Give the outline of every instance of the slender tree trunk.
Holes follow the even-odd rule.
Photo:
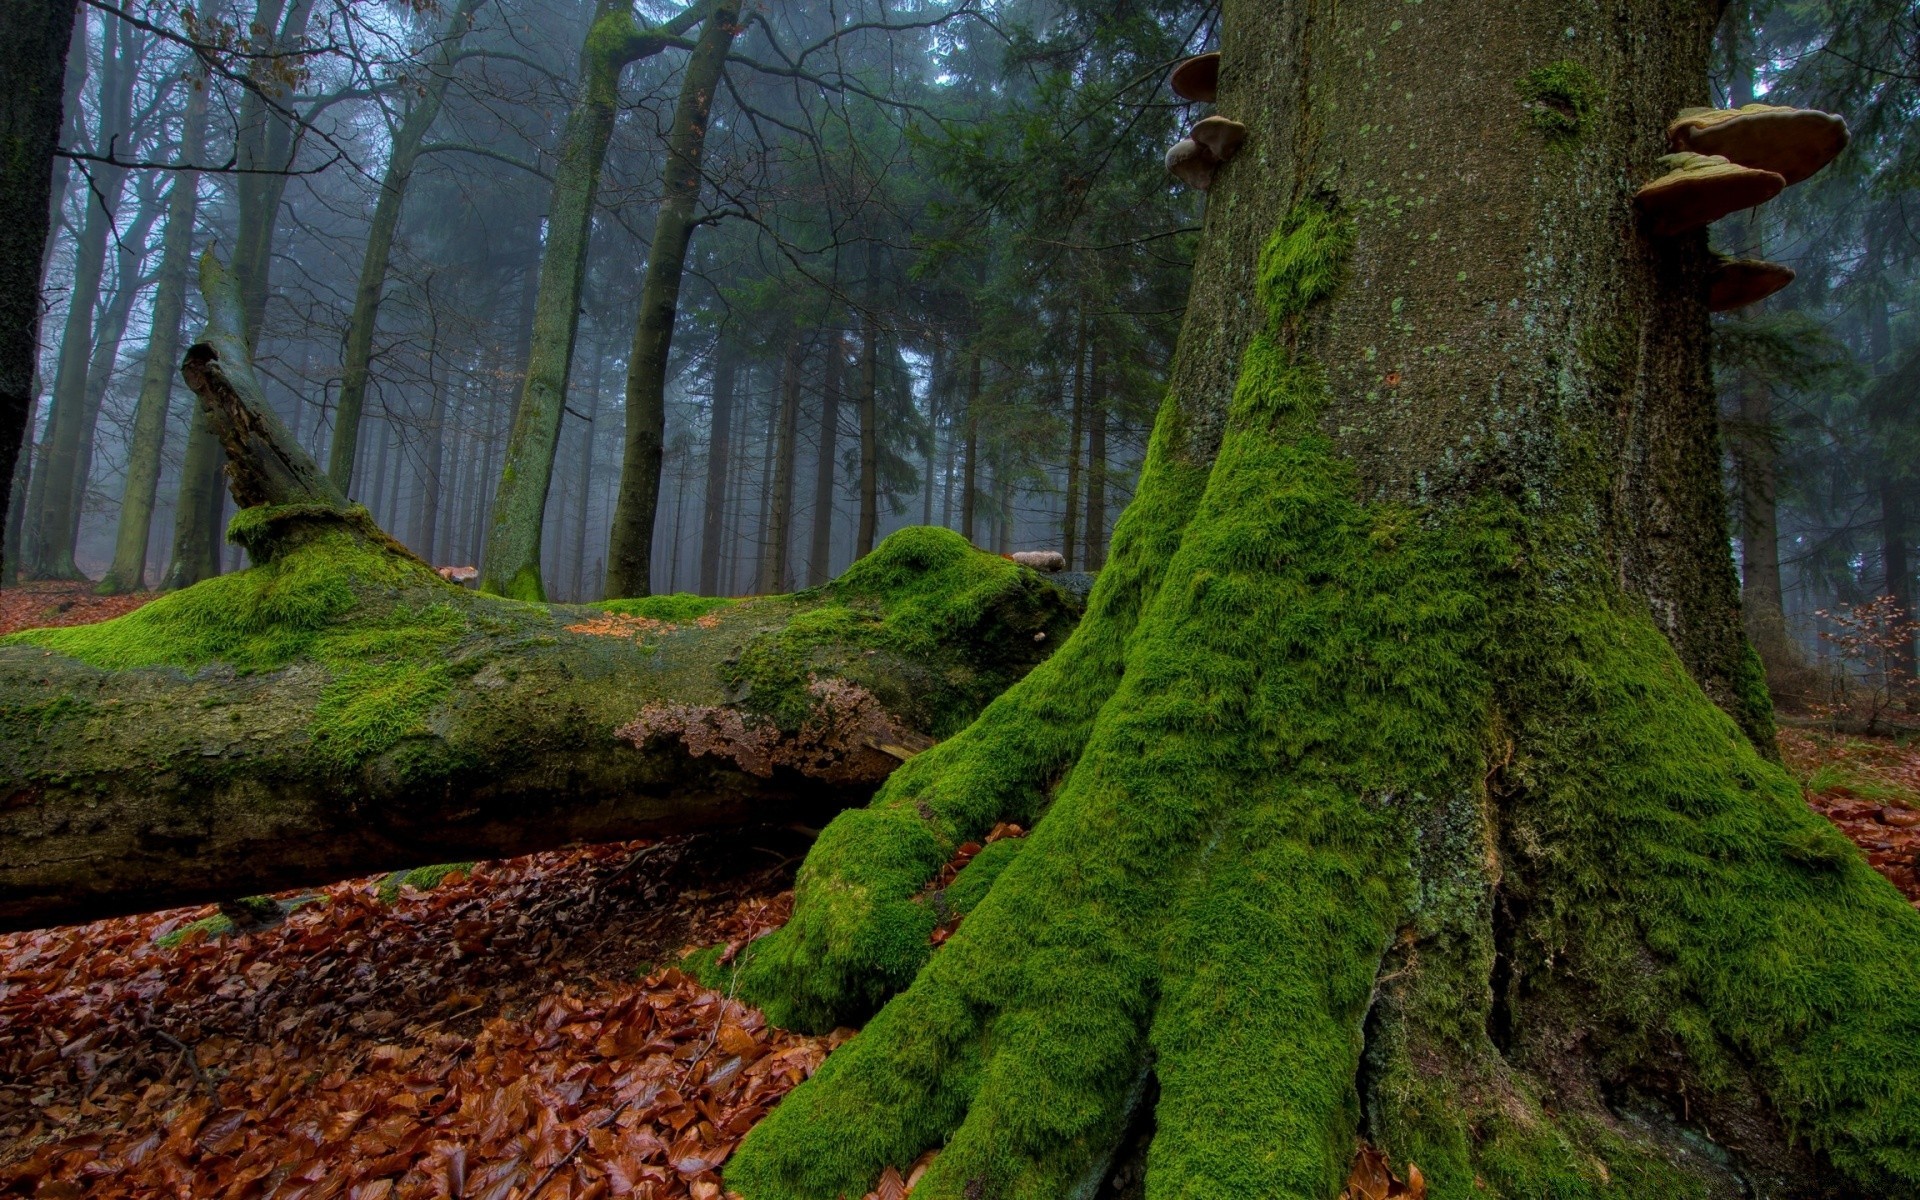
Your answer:
[[[789,554],[795,471],[796,439],[804,357],[804,336],[797,329],[789,338],[785,354],[779,403],[770,446],[773,460],[767,518],[762,525],[767,539],[763,552],[762,567],[756,590],[761,593],[790,591]]]
[[[859,411],[859,514],[854,555],[856,559],[865,557],[872,549],[875,542],[878,518],[877,458],[878,454],[877,405],[879,347],[880,336],[877,320],[870,311],[864,319]]]
[[[405,194],[426,138],[441,109],[465,37],[471,28],[474,12],[485,0],[457,0],[437,41],[432,61],[424,66],[424,83],[409,94],[410,102],[398,127],[392,131],[386,166],[370,224],[344,346],[341,387],[328,471],[341,491],[352,494],[352,476],[377,319]]]
[[[839,420],[839,400],[844,381],[845,347],[841,332],[830,331],[824,341],[819,428],[816,449],[813,515],[806,581],[808,586],[817,586],[831,577],[832,532],[836,497],[837,440]]]
[[[628,366],[625,445],[619,497],[613,516],[608,555],[608,596],[646,596],[652,591],[650,573],[661,477],[667,369],[687,251],[697,220],[696,208],[702,185],[702,160],[712,104],[730,47],[740,28],[736,6],[715,5],[687,63],[668,141],[659,205]]]
[[[481,581],[482,590],[523,599],[542,599],[541,542],[560,424],[571,371],[590,238],[603,161],[618,112],[618,78],[628,64],[664,50],[667,37],[679,37],[716,8],[715,0],[703,0],[657,28],[641,28],[626,0],[596,0],[595,15],[580,56],[581,96],[568,117],[557,149],[525,383],[517,405],[491,514]]]
[[[76,246],[68,307],[56,364],[44,458],[31,485],[35,496],[24,561],[25,573],[35,578],[81,579],[72,557],[72,537],[79,518],[73,507],[78,490],[80,448],[88,433],[88,369],[91,363],[109,240],[114,233],[126,170],[107,164],[96,164]],[[96,147],[118,146],[128,140],[139,44],[137,32],[129,24],[115,21],[111,27],[119,36],[105,47],[99,81],[99,121],[93,142]]]
[[[1092,363],[1088,384],[1089,401],[1086,524],[1084,543],[1088,571],[1099,571],[1105,564],[1108,546],[1106,509],[1108,468],[1107,427],[1109,409],[1105,386],[1106,353],[1104,344],[1096,339],[1092,352]]]
[[[0,512],[10,512],[16,465],[33,406],[40,320],[42,268],[49,237],[54,154],[62,121],[63,86],[76,12],[74,5],[46,0],[7,0],[0,21],[9,33],[0,54],[0,141],[8,150],[0,159],[0,356]],[[11,534],[0,551],[11,557],[18,554],[17,538]],[[0,575],[10,571],[10,564],[0,563]]]
[[[933,337],[928,394],[927,427],[928,431],[923,462],[921,525],[929,526],[933,525],[934,495],[940,424],[944,408],[944,390],[949,384],[948,376],[950,367],[946,359],[943,330],[936,328]]]
[[[1744,378],[1739,385],[1737,422],[1728,439],[1736,485],[1740,523],[1743,608],[1747,633],[1776,690],[1790,685],[1800,663],[1785,624],[1778,542],[1776,458],[1771,398],[1763,382]]]
[[[707,459],[705,471],[699,590],[702,595],[720,595],[721,550],[727,541],[726,523],[728,490],[730,482],[730,459],[737,364],[736,350],[723,332],[714,350]]]
[[[594,383],[590,391],[578,472],[580,509],[576,526],[573,550],[574,558],[573,598],[577,603],[585,599],[585,555],[591,506],[594,458],[594,439],[600,407],[600,397],[604,384],[603,378],[605,354],[596,359]]]
[[[1074,358],[1071,377],[1071,398],[1070,437],[1066,470],[1064,511],[1062,525],[1062,553],[1068,570],[1074,569],[1076,563],[1082,454],[1087,415],[1085,362],[1087,350],[1087,323],[1083,309],[1077,313]]]
[[[199,176],[191,171],[175,173],[169,197],[141,385],[128,442],[128,458],[113,562],[97,589],[104,594],[132,592],[144,588],[146,560],[161,466],[167,418],[179,349],[180,326],[184,318],[191,261],[193,227],[198,208]],[[180,158],[183,163],[198,163],[204,155],[208,88],[204,67],[188,81],[188,98],[183,119]],[[202,3],[202,22],[218,16],[219,0]]]
[[[965,408],[961,418],[964,428],[963,463],[961,483],[961,499],[960,534],[970,542],[975,542],[975,524],[978,465],[978,411],[982,379],[982,367],[978,351],[971,351],[969,355],[968,378],[968,391]]]

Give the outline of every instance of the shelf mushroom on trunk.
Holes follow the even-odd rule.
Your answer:
[[[1719,256],[1709,279],[1708,307],[1711,312],[1726,312],[1755,303],[1783,289],[1794,281],[1796,273],[1792,268],[1763,260]]]
[[[1843,117],[1820,111],[1751,103],[1734,110],[1684,109],[1666,130],[1672,150],[1721,156],[1739,165],[1778,173],[1789,186],[1807,179],[1831,162],[1847,145],[1851,137]]]
[[[1203,191],[1208,189],[1218,168],[1235,156],[1247,135],[1247,126],[1231,119],[1216,115],[1207,117],[1194,126],[1189,135],[1169,149],[1164,160],[1168,171],[1187,185]]]
[[[1211,52],[1186,59],[1175,68],[1168,81],[1176,95],[1193,102],[1213,103],[1217,96],[1220,56],[1219,52]]]
[[[1785,178],[1774,172],[1738,165],[1724,157],[1693,152],[1681,152],[1665,155],[1659,161],[1670,168],[1666,174],[1640,188],[1633,197],[1649,236],[1672,237],[1698,229],[1732,213],[1756,206],[1776,196],[1785,187]]]

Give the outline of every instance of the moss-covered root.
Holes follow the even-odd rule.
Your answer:
[[[1795,1140],[1809,1144],[1875,1196],[1920,1196],[1920,915],[1806,804],[1786,772],[1761,759],[1729,719],[1698,693],[1651,622],[1598,605],[1528,633],[1535,645],[1554,646],[1552,669],[1517,692],[1516,798],[1511,816],[1513,855],[1537,889],[1524,947],[1543,957],[1560,948],[1568,971],[1584,985],[1593,1020],[1633,1032],[1614,1047],[1623,1069],[1655,1057],[1659,1046],[1678,1046],[1692,1066],[1694,1088],[1707,1096],[1749,1077]]]
[[[929,936],[939,917],[919,896],[959,843],[980,837],[1001,820],[1031,824],[1051,791],[1082,751],[1095,717],[1120,678],[1126,641],[1153,595],[1196,501],[1204,471],[1176,460],[1166,447],[1168,419],[1157,429],[1140,493],[1120,520],[1111,560],[1094,589],[1086,618],[1059,651],[999,697],[963,732],[912,760],[892,777],[870,807],[842,812],[824,831],[799,874],[793,919],[758,945],[740,980],[741,993],[788,1027],[821,1031],[862,1020],[909,983],[930,954]],[[847,578],[858,585],[860,565]]]

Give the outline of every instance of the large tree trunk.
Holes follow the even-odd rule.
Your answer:
[[[63,82],[76,11],[73,5],[42,0],[8,0],[0,10],[0,23],[8,32],[0,57],[0,156],[0,350],[0,513],[10,512],[16,464],[32,408],[39,343],[42,267],[49,233],[53,164],[63,112]],[[17,555],[18,547],[9,543],[0,550]]]
[[[412,97],[400,124],[393,132],[385,170],[369,228],[351,316],[346,333],[334,438],[329,453],[329,473],[339,491],[351,496],[361,417],[370,371],[372,347],[392,251],[408,185],[427,136],[442,106],[465,37],[472,26],[474,13],[485,0],[457,0],[437,42],[433,61],[426,66],[426,81]]]
[[[665,394],[668,364],[688,246],[697,222],[696,208],[703,181],[702,160],[712,103],[730,48],[740,28],[738,8],[724,3],[713,8],[687,63],[667,144],[662,193],[641,294],[626,388],[626,436],[619,496],[612,518],[605,594],[612,597],[649,595],[652,591],[651,568],[665,433]]]
[[[746,603],[624,602],[601,608],[550,608],[494,599],[451,586],[372,523],[292,439],[265,402],[247,352],[241,282],[208,254],[200,266],[210,323],[181,368],[222,448],[239,514],[231,534],[253,557],[254,570],[205,582],[102,625],[26,632],[0,641],[0,930],[304,885],[421,860],[522,853],[575,841],[640,836],[725,823],[811,821],[864,797],[902,760],[963,725],[1070,633],[1077,604],[1033,572],[977,553],[944,531],[907,530],[825,590]]]
[[[639,25],[627,0],[599,0],[581,54],[581,96],[566,121],[556,152],[544,253],[541,259],[525,381],[515,412],[490,520],[482,576],[483,590],[522,599],[541,599],[543,592],[540,552],[546,505],[572,363],[593,220],[602,166],[618,113],[620,75],[628,64],[663,51],[670,41],[710,15],[718,0],[702,0],[656,28]]]
[[[1177,362],[1139,486],[1075,637],[967,730],[899,771],[872,807],[836,818],[802,867],[792,922],[738,955],[733,983],[778,1022],[812,1028],[872,1019],[751,1133],[727,1166],[727,1185],[751,1200],[855,1194],[937,1147],[916,1199],[1095,1195],[1122,1136],[1143,1135],[1146,1195],[1332,1198],[1347,1175],[1357,1133],[1422,1172],[1434,1197],[1920,1194],[1920,916],[1818,815],[1766,753],[1767,703],[1739,624],[1706,359],[1705,236],[1650,242],[1635,232],[1631,190],[1655,174],[1671,114],[1704,101],[1713,5],[1226,1],[1218,110],[1248,126],[1250,139],[1214,182]],[[955,849],[1009,820],[1033,833],[989,845],[946,890],[934,882]],[[969,915],[935,950],[932,935],[959,907]]]

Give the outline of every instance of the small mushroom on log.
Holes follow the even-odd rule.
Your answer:
[[[1813,175],[1834,159],[1848,145],[1850,133],[1843,117],[1820,111],[1754,103],[1730,110],[1687,108],[1667,127],[1668,140],[1673,150],[1721,156],[1740,166],[1774,172],[1790,186]]]
[[[1716,265],[1709,281],[1708,306],[1710,312],[1725,312],[1753,304],[1783,289],[1794,281],[1796,274],[1792,269],[1783,265],[1762,260],[1722,257]]]
[[[1186,59],[1175,68],[1168,81],[1175,94],[1189,101],[1209,103],[1214,102],[1217,96],[1220,55],[1217,51]]]
[[[1738,165],[1723,157],[1682,151],[1661,157],[1660,162],[1670,168],[1666,174],[1640,188],[1633,197],[1648,235],[1667,238],[1701,228],[1729,214],[1761,204],[1777,195],[1784,188],[1786,180],[1776,172]]]

